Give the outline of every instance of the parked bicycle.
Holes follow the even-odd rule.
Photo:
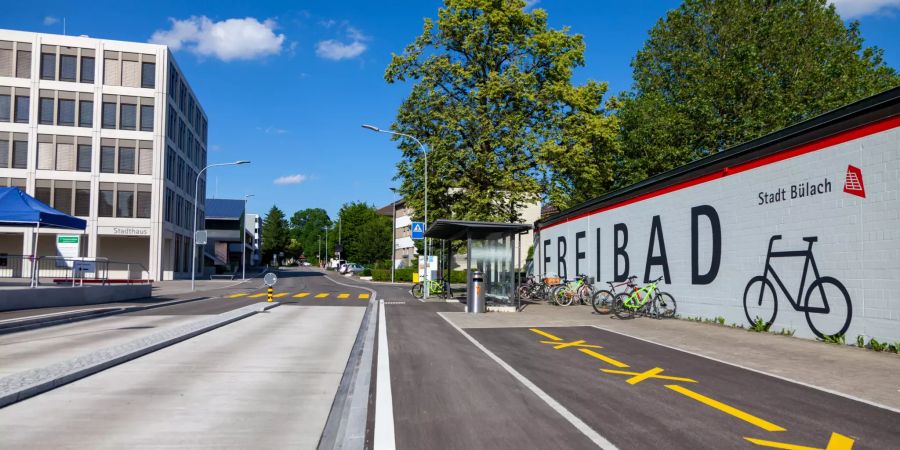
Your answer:
[[[551,290],[551,297],[559,306],[566,306],[571,305],[576,300],[583,304],[587,304],[591,302],[594,294],[592,281],[587,275],[578,275],[575,279],[567,282]]]
[[[763,320],[768,328],[774,322],[778,311],[777,297],[772,280],[776,282],[794,310],[804,312],[810,328],[816,336],[823,339],[827,336],[842,336],[848,329],[852,316],[852,305],[849,293],[840,281],[832,277],[820,275],[812,251],[813,244],[817,241],[817,237],[803,237],[808,244],[807,250],[772,252],[774,241],[782,239],[782,235],[775,235],[770,238],[763,274],[750,279],[745,289],[743,303],[747,319],[752,324],[759,320]],[[798,293],[795,300],[770,263],[772,258],[801,257],[805,258]],[[814,279],[805,291],[806,279],[811,266]],[[832,316],[832,305],[839,310]],[[822,328],[828,328],[823,333]]]
[[[610,314],[613,309],[613,304],[616,297],[620,294],[625,293],[630,294],[639,286],[635,283],[636,275],[632,275],[624,282],[607,281],[609,289],[599,290],[593,295],[591,304],[596,313],[601,314]],[[624,286],[624,290],[618,290]]]
[[[449,282],[442,278],[434,280],[423,280],[413,285],[410,292],[416,299],[423,299],[426,285],[428,288],[428,295],[438,297],[445,299],[453,297],[452,290]]]
[[[631,319],[639,314],[659,319],[675,317],[676,311],[676,303],[674,297],[667,293],[661,291],[657,286],[664,277],[660,277],[646,285],[635,289],[630,293],[620,293],[615,298],[613,309],[615,315],[621,319]]]
[[[525,280],[517,289],[519,299],[529,301],[546,300],[550,286],[547,284],[537,276],[529,276]]]

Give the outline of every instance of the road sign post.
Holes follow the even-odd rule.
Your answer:
[[[264,282],[267,286],[267,302],[273,302],[273,287],[277,281],[277,276],[273,273],[267,273],[264,277]]]

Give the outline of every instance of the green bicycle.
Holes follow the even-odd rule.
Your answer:
[[[640,314],[659,319],[675,317],[676,311],[676,303],[674,297],[658,289],[658,284],[664,277],[660,277],[655,280],[642,287],[636,289],[630,293],[622,293],[616,296],[613,305],[614,314],[620,319],[631,319]]]
[[[438,279],[436,280],[424,280],[414,284],[410,292],[415,298],[419,299],[423,298],[425,287],[427,285],[429,290],[428,291],[429,296],[434,296],[446,299],[447,298],[452,298],[452,291],[449,283],[443,279]]]
[[[569,281],[552,289],[551,292],[551,297],[558,306],[567,306],[571,304],[576,300],[583,304],[590,302],[594,294],[593,290],[593,286],[590,279],[585,275],[578,275],[575,280]]]

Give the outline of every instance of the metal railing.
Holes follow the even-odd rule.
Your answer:
[[[112,282],[139,283],[150,283],[149,271],[142,263],[113,261],[103,257],[94,258],[82,257],[71,258],[58,256],[42,256],[35,258],[30,255],[16,255],[0,254],[0,282],[7,284],[30,284],[39,285],[43,283],[64,282],[81,285],[85,283],[106,285]]]

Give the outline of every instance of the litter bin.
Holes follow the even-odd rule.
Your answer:
[[[482,271],[473,271],[471,274],[471,290],[468,294],[467,307],[467,312],[472,313],[482,313],[486,312],[485,296],[484,275]]]

